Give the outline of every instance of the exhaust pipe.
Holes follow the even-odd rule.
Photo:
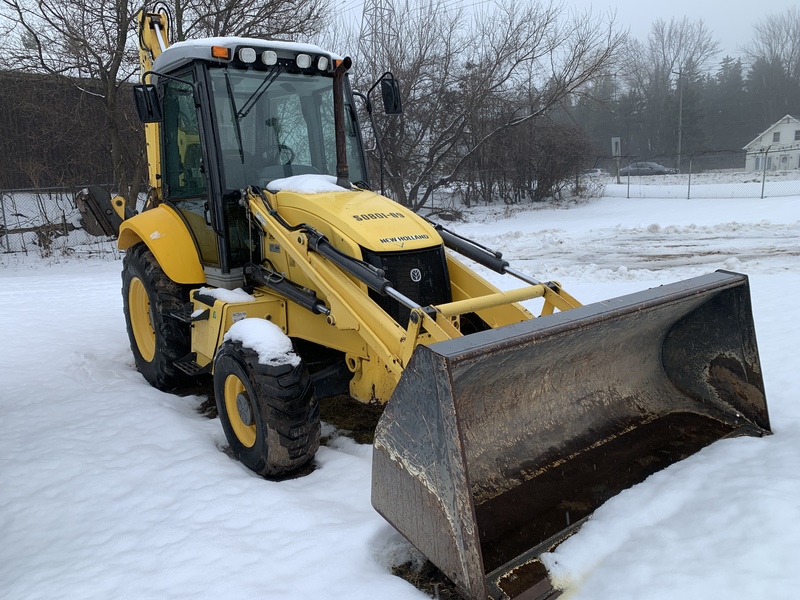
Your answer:
[[[352,66],[352,61],[350,57],[345,57],[342,61],[337,64],[334,71],[333,79],[334,125],[337,167],[337,178],[336,185],[350,190],[349,171],[346,154],[346,138],[344,114],[344,79],[346,71]]]

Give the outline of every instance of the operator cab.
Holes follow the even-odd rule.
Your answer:
[[[241,266],[260,254],[257,235],[252,235],[240,202],[247,187],[266,188],[270,181],[295,175],[312,174],[336,175],[337,164],[333,104],[333,72],[339,57],[313,45],[240,38],[215,38],[175,43],[158,56],[153,66],[153,81],[157,83],[161,108],[161,171],[162,199],[182,215],[195,239],[208,282],[225,288],[241,284]],[[351,182],[369,186],[360,131],[349,85],[345,79],[344,93],[346,150]]]

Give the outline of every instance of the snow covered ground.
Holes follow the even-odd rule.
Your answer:
[[[119,261],[75,259],[43,262],[13,255],[0,257],[0,599],[29,600],[40,598],[121,598],[418,599],[426,596],[389,571],[414,553],[409,546],[370,506],[370,448],[339,436],[318,452],[315,471],[306,477],[277,483],[255,477],[222,451],[225,441],[220,424],[197,413],[204,397],[167,395],[148,386],[134,368],[122,317]],[[723,268],[750,274],[755,320],[774,436],[721,441],[608,501],[580,531],[548,557],[552,573],[570,600],[637,599],[795,599],[800,588],[800,414],[797,387],[800,328],[800,196],[777,198],[632,199],[609,197],[563,208],[472,210],[469,222],[447,226],[499,250],[519,268],[540,279],[557,279],[585,304]]]

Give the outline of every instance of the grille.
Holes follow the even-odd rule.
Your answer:
[[[423,306],[433,305],[450,302],[452,298],[451,294],[444,250],[443,246],[433,248],[413,251],[376,253],[362,248],[363,260],[383,270],[386,278],[392,283],[392,287],[405,296]],[[382,296],[370,290],[371,298],[403,327],[407,327],[410,310],[392,298]]]

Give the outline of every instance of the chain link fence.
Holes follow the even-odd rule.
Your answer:
[[[800,145],[747,152],[743,150],[696,152],[684,155],[678,161],[674,155],[623,156],[616,158],[607,155],[597,156],[586,164],[574,164],[566,177],[551,188],[547,200],[556,202],[605,197],[668,199],[717,198],[758,198],[800,196]],[[534,192],[538,184],[536,172],[523,172],[497,168],[459,172],[459,178],[446,187],[437,189],[422,209],[456,213],[463,207],[496,204],[523,204],[534,200]],[[400,202],[393,192],[403,185],[399,177],[385,176],[385,194]],[[633,171],[629,175],[627,168],[639,163],[656,164],[651,170]],[[421,197],[425,188],[424,183],[416,200]]]
[[[80,209],[75,197],[81,188],[51,188],[47,189],[0,191],[0,253],[20,253],[37,255],[44,258],[53,256],[78,254],[115,256],[119,254],[114,237],[106,235],[91,216]]]
[[[730,151],[697,152],[682,158],[678,167],[675,160],[657,156],[645,158],[626,156],[618,160],[610,157],[598,157],[595,164],[607,173],[604,195],[631,198],[755,198],[780,197],[800,195],[800,148],[797,157],[788,157],[774,149],[774,161],[768,149],[760,152]],[[628,168],[640,163],[653,163],[678,172],[662,174],[643,172],[637,175],[636,170]]]
[[[792,156],[785,162],[779,154],[771,161],[767,151],[748,155],[744,152],[700,152],[684,157],[676,168],[676,161],[657,156],[644,159],[628,156],[617,159],[606,156],[596,158],[592,167],[577,175],[572,182],[576,191],[595,197],[658,198],[761,198],[800,195],[800,147],[797,158]],[[0,254],[21,253],[46,257],[77,254],[118,256],[115,239],[104,232],[76,197],[83,188],[49,188],[0,191]],[[641,175],[626,174],[625,167],[641,162],[658,164],[678,172]],[[440,204],[444,195],[452,202],[457,198],[464,202],[462,186],[468,186],[468,182],[460,182],[446,193],[436,194]],[[797,164],[799,168],[782,168],[787,163]],[[494,193],[490,193],[487,201],[499,197]]]

